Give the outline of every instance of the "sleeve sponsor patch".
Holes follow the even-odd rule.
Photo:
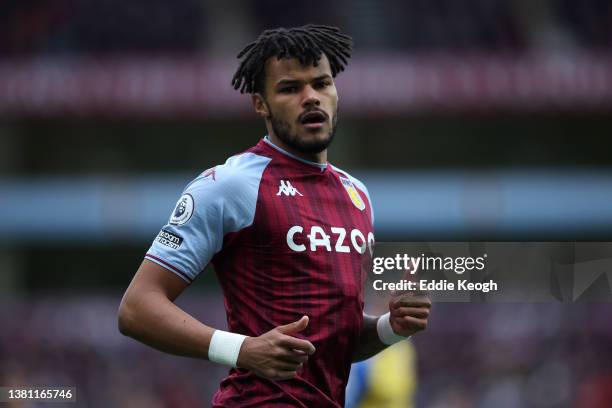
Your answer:
[[[181,225],[186,223],[191,217],[193,213],[194,209],[194,201],[192,196],[188,193],[183,194],[177,203],[170,219],[169,223],[173,225]]]
[[[162,229],[156,238],[155,241],[161,244],[169,247],[173,249],[178,249],[181,245],[183,241],[183,238],[166,230]]]

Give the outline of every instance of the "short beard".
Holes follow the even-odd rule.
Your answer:
[[[334,115],[332,119],[332,127],[326,138],[322,140],[303,140],[296,134],[291,134],[291,127],[289,123],[283,120],[275,118],[271,112],[268,117],[271,123],[272,129],[275,135],[287,146],[297,151],[305,153],[319,153],[327,149],[333,140],[335,136],[337,125],[337,114]]]

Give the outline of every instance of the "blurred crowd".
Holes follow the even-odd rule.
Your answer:
[[[0,333],[0,385],[5,386],[75,386],[78,407],[157,408],[183,407],[187,408],[207,406],[221,379],[227,372],[227,368],[202,361],[167,355],[124,337],[117,330],[116,315],[119,299],[115,297],[97,296],[81,297],[71,296],[63,301],[58,295],[46,298],[27,301],[3,301],[0,317],[4,329]],[[12,406],[17,407],[36,407],[35,403]],[[216,313],[210,318],[214,321],[224,315]],[[210,306],[199,302],[196,306],[205,308]]]
[[[612,355],[609,351],[612,343],[612,327],[608,324],[610,308],[608,304],[564,303],[499,304],[455,303],[435,304],[432,310],[431,326],[423,336],[415,336],[419,365],[419,379],[418,406],[437,408],[450,407],[457,408],[480,407],[510,408],[517,407],[549,407],[602,408],[612,406]]]
[[[567,407],[590,408],[610,406],[612,385],[612,356],[609,352],[612,336],[608,305],[597,304],[486,304],[439,303],[434,305],[430,328],[414,338],[418,363],[416,407],[484,407]],[[113,296],[96,296],[39,298],[3,300],[0,311],[3,328],[0,332],[0,384],[8,386],[39,385],[57,385],[76,386],[78,407],[103,407],[158,408],[206,406],[227,369],[207,362],[167,355],[148,348],[119,334],[116,328],[116,309],[119,299]],[[217,294],[189,296],[182,306],[203,320],[222,327],[222,301]]]
[[[224,2],[185,0],[171,2],[163,0],[104,1],[80,0],[11,0],[0,3],[0,52],[4,55],[23,55],[137,51],[142,52],[193,52],[237,49],[236,38],[253,37],[266,28],[314,23],[337,25],[354,36],[359,49],[378,49],[416,52],[423,51],[525,51],[533,49],[556,49],[579,48],[609,50],[612,45],[612,3],[606,0],[536,0],[532,1],[514,0],[393,0],[381,2],[373,0],[343,0],[321,3],[303,0],[288,2],[276,0],[228,0]]]

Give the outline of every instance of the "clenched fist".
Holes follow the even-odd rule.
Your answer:
[[[315,348],[311,342],[291,336],[291,334],[298,333],[307,327],[309,319],[306,315],[297,321],[277,327],[257,337],[247,337],[242,344],[237,362],[237,366],[251,371],[259,376],[274,380],[284,380],[294,378],[298,371],[307,361],[309,356],[315,352]]]
[[[410,336],[426,328],[431,308],[431,301],[427,295],[423,294],[403,293],[392,298],[389,303],[389,312],[390,310],[389,322],[395,334],[406,337]]]

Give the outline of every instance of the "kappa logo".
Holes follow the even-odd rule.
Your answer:
[[[280,180],[279,190],[276,195],[278,196],[282,195],[291,196],[295,196],[296,194],[300,196],[303,196],[296,188],[292,186],[290,182],[285,180]]]
[[[214,167],[204,171],[201,175],[202,178],[206,178],[210,177],[214,182],[216,179],[216,167]]]

